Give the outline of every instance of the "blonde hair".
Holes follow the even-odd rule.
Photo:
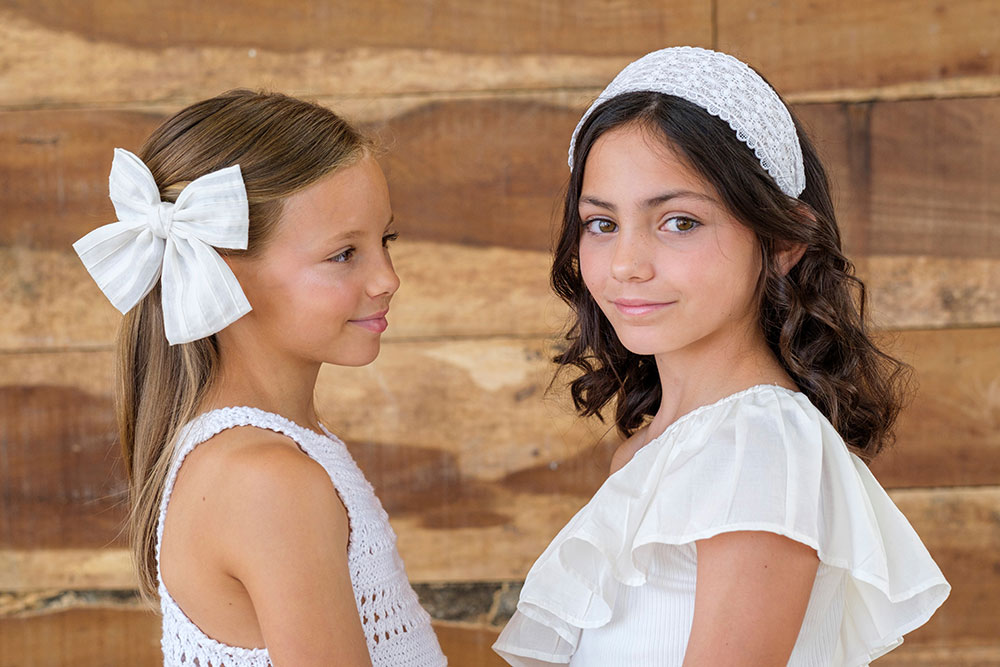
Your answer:
[[[250,223],[248,245],[246,251],[221,251],[225,254],[257,255],[266,244],[280,217],[284,199],[338,169],[353,164],[372,149],[372,142],[327,108],[280,94],[236,90],[190,105],[163,123],[147,140],[138,155],[151,170],[164,201],[174,201],[185,185],[199,176],[239,163],[248,195]],[[219,360],[216,336],[170,347],[165,338],[159,285],[124,317],[117,340],[116,408],[121,445],[128,482],[129,512],[127,530],[137,571],[140,593],[150,602],[156,601],[157,585],[155,552],[159,509],[180,428],[194,417],[218,373]]]

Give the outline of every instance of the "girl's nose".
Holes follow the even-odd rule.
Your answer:
[[[382,253],[382,256],[374,270],[374,274],[369,283],[368,292],[371,297],[389,296],[390,297],[397,291],[400,285],[400,280],[394,269],[389,253],[387,251]]]
[[[655,273],[652,261],[652,240],[645,234],[634,232],[623,232],[619,234],[615,247],[611,265],[611,274],[614,279],[621,282],[641,282],[651,279]]]

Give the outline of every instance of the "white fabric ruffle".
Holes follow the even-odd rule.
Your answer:
[[[914,530],[861,460],[849,451],[839,434],[805,395],[772,385],[759,385],[686,414],[638,452],[628,464],[608,478],[588,504],[565,526],[528,572],[516,611],[493,648],[513,666],[570,662],[583,630],[609,623],[620,586],[643,586],[657,545],[682,545],[730,531],[761,530],[783,535],[816,549],[822,564],[846,571],[844,612],[835,653],[848,665],[864,665],[901,643],[904,634],[925,623],[946,598],[951,589]]]

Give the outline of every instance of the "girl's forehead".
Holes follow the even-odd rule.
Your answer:
[[[686,161],[678,148],[658,131],[635,123],[631,123],[608,130],[594,141],[584,166],[582,186],[584,193],[607,190],[625,190],[632,192],[649,190],[682,189],[715,198],[714,188]]]

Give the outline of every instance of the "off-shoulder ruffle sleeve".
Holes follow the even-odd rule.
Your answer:
[[[839,434],[803,394],[763,384],[687,414],[638,452],[628,464],[611,476],[582,510],[562,530],[532,567],[524,584],[516,612],[493,648],[514,666],[569,662],[583,629],[600,627],[610,621],[618,587],[644,585],[656,545],[681,545],[729,531],[758,530],[781,534],[816,549],[822,563],[846,571],[844,611],[837,652],[850,665],[863,665],[901,643],[901,636],[926,622],[951,590],[912,527],[858,457],[850,453]]]

